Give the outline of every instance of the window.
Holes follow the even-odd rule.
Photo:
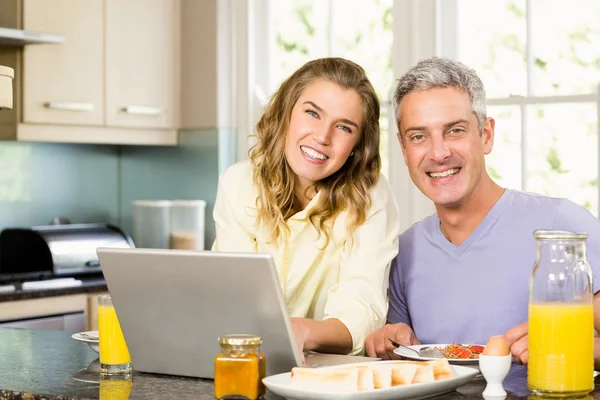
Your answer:
[[[496,119],[496,135],[494,149],[486,161],[490,175],[503,186],[555,196],[568,198],[598,215],[598,98],[597,89],[600,78],[600,3],[596,0],[580,0],[573,4],[558,0],[455,0],[456,13],[442,16],[442,24],[450,22],[451,15],[455,15],[456,37],[456,55],[448,54],[476,69],[485,84],[488,98],[488,115]]]
[[[383,166],[382,170],[387,176],[389,165],[387,154],[389,133],[388,114],[392,112],[389,96],[393,81],[391,60],[392,48],[392,0],[292,0],[286,1],[270,0],[269,4],[273,31],[270,37],[270,81],[266,90],[271,94],[282,81],[307,61],[318,57],[336,56],[350,59],[363,67],[381,99],[381,117],[380,124],[382,129],[381,144]]]
[[[457,59],[476,69],[487,88],[488,114],[496,119],[496,137],[493,151],[486,161],[490,175],[504,187],[569,198],[599,215],[598,130],[600,61],[600,0],[579,0],[573,4],[559,0],[285,0],[255,0],[254,17],[259,32],[252,42],[257,49],[253,49],[256,80],[266,95],[252,97],[263,99],[287,76],[305,62],[315,57],[340,56],[354,60],[365,68],[382,101],[382,160],[397,200],[404,228],[434,212],[432,203],[414,186],[403,163],[401,151],[395,140],[395,128],[390,101],[391,90],[396,79],[421,59],[437,55]]]

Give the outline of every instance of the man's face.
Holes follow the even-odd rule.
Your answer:
[[[411,178],[418,188],[439,207],[458,207],[477,187],[485,173],[485,163],[484,156],[490,153],[493,145],[494,129],[494,119],[488,118],[485,122],[482,135],[479,131],[477,117],[473,114],[469,95],[459,89],[450,87],[413,92],[403,98],[399,106],[401,118],[400,132],[398,137]]]

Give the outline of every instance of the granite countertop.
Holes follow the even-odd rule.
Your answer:
[[[18,289],[14,291],[0,293],[0,302],[12,301],[29,299],[49,297],[75,294],[107,291],[107,285],[101,273],[89,276],[79,276],[74,278],[83,281],[80,286],[60,288],[45,289],[23,290]]]
[[[0,328],[0,399],[57,400],[88,399],[100,399],[100,389],[98,355],[85,344],[73,340],[68,332],[35,330],[12,328]],[[134,372],[129,399],[143,399],[214,400],[212,380],[198,379]],[[527,399],[530,393],[526,388],[526,367],[514,365],[504,383],[504,387],[509,394],[507,399]],[[460,387],[456,391],[432,398],[434,399],[482,399],[482,392],[485,386],[485,379],[477,379]],[[600,388],[597,378],[595,391],[587,399],[600,398]],[[277,396],[268,393],[267,400],[282,399]]]
[[[37,400],[45,399],[60,400],[83,399],[99,399],[100,391],[98,354],[85,344],[74,340],[70,337],[71,333],[59,331],[49,331],[12,328],[0,328],[0,399],[20,399]],[[129,399],[181,399],[214,400],[212,380],[207,380],[139,373],[135,372]]]

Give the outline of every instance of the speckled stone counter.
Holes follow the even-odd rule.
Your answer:
[[[98,355],[85,344],[73,340],[68,332],[34,330],[11,328],[0,328],[0,399],[45,399],[60,400],[83,399],[99,399],[100,391]],[[135,372],[129,399],[196,399],[200,400],[215,399],[212,393],[213,385],[212,380],[206,380],[139,373]]]
[[[67,295],[85,293],[90,293],[106,291],[107,287],[106,283],[102,275],[77,277],[76,279],[82,280],[82,285],[75,287],[48,289],[24,290],[17,290],[9,292],[0,293],[0,302],[12,301],[30,299],[47,297]]]
[[[65,332],[32,330],[9,328],[0,328],[0,399],[57,400],[88,399],[100,399],[100,390],[98,355],[85,344],[71,339],[70,334]],[[214,399],[212,380],[197,379],[140,373],[134,372],[129,399],[158,399],[203,400]],[[526,387],[526,367],[514,365],[504,383],[505,388],[509,394],[508,399],[527,399],[530,394]],[[480,378],[458,388],[456,391],[432,398],[434,399],[482,399],[481,394],[485,386],[485,381]],[[597,377],[595,391],[586,399],[600,399],[600,388]],[[267,400],[281,399],[269,393]]]

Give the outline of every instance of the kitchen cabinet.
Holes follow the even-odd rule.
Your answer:
[[[174,128],[177,124],[178,110],[179,27],[179,2],[171,0],[105,0],[106,15],[106,126],[129,127]]]
[[[73,316],[77,317],[83,313],[85,321],[89,319],[89,315],[87,298],[85,294],[77,294],[73,295],[68,295],[51,297],[0,302],[0,322],[3,326],[30,327],[34,326],[36,320],[45,322],[37,328],[55,329],[62,330],[71,328],[75,330],[85,326],[85,324],[75,324],[71,321]]]
[[[25,47],[23,53],[23,123],[38,123],[88,125],[100,126],[104,124],[104,73],[103,69],[104,61],[103,47],[104,39],[103,0],[24,0],[23,5],[23,29],[42,32],[61,32],[67,39],[62,45],[42,45]]]
[[[102,292],[58,296],[30,299],[0,302],[0,326],[9,326],[24,327],[29,326],[37,320],[44,321],[45,329],[79,331],[98,330],[97,318],[98,312],[97,295],[108,294],[107,290]]]
[[[13,110],[3,110],[0,114],[0,140],[13,140],[43,142],[156,145],[176,145],[178,141],[179,100],[180,0],[27,0],[0,0],[1,20],[5,27],[55,33],[66,37],[63,44],[29,45],[22,47],[0,47],[0,65],[10,66],[15,70]]]

